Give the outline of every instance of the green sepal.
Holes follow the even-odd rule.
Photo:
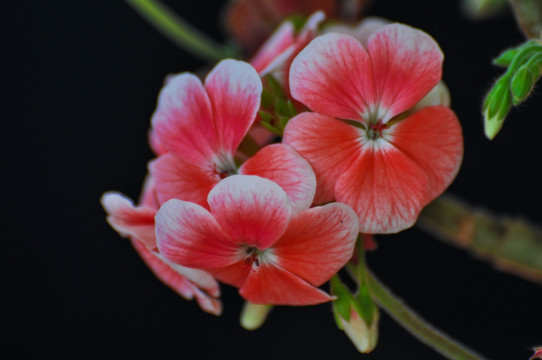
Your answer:
[[[355,299],[356,303],[359,307],[358,313],[363,319],[366,323],[369,328],[372,324],[377,308],[372,298],[368,287],[365,282],[360,285],[357,295]]]
[[[493,60],[493,64],[505,67],[507,67],[510,65],[514,58],[517,54],[519,50],[515,48],[511,48],[506,50]]]
[[[528,97],[532,90],[534,86],[536,79],[534,75],[526,64],[521,66],[518,70],[513,76],[510,82],[510,88],[513,98],[513,104],[517,105],[523,101]]]
[[[490,139],[493,139],[501,129],[507,115],[511,108],[512,102],[512,96],[508,85],[509,81],[507,76],[503,76],[495,84],[486,97],[483,108],[484,118],[484,128],[486,136]]]
[[[339,316],[345,320],[350,322],[351,310],[351,305],[355,302],[352,295],[349,290],[341,281],[338,277],[338,275],[334,275],[330,281],[331,285],[331,294],[337,297],[332,304],[334,314]],[[338,326],[342,329],[341,322],[336,319]]]

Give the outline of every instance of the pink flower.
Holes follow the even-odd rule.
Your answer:
[[[222,304],[217,298],[220,294],[218,283],[211,275],[204,271],[196,269],[192,269],[170,262],[161,255],[156,247],[155,224],[154,220],[158,207],[155,197],[152,181],[147,181],[142,198],[142,205],[137,207],[128,199],[121,194],[110,192],[103,195],[101,200],[103,206],[108,214],[107,220],[113,228],[121,234],[130,238],[134,247],[143,260],[160,280],[184,298],[189,300],[195,298],[202,309],[218,316],[222,311]]]
[[[189,267],[204,269],[221,281],[239,288],[240,294],[248,301],[258,304],[304,305],[322,303],[333,299],[329,295],[317,288],[329,279],[351,258],[358,230],[357,217],[347,205],[336,203],[295,212],[285,192],[275,182],[255,176],[236,175],[223,180],[208,194],[209,211],[197,204],[173,199],[163,204],[156,216],[156,231],[158,244],[161,254],[170,261]]]
[[[529,358],[529,360],[540,359],[542,359],[542,347],[537,347],[533,348],[534,353],[535,352],[532,357]]]
[[[308,207],[312,201],[316,182],[313,171],[307,161],[288,146],[281,144],[270,145],[262,149],[241,166],[236,163],[234,156],[238,147],[253,123],[260,105],[262,86],[261,80],[254,68],[247,63],[230,59],[221,61],[208,75],[203,86],[195,75],[184,73],[171,78],[160,94],[157,110],[153,116],[153,143],[155,148],[162,149],[162,155],[150,164],[150,171],[155,180],[156,193],[160,204],[172,198],[180,199],[208,207],[206,199],[210,190],[223,179],[233,174],[256,175],[270,179],[279,184],[286,192],[297,209]]]
[[[282,73],[278,75],[278,80],[286,84],[288,80],[288,70],[293,59],[316,35],[318,26],[325,18],[325,14],[321,11],[317,11],[309,17],[301,30],[296,35],[294,25],[292,21],[285,21],[269,38],[262,46],[250,61],[251,64],[261,76],[263,76],[278,69]]]
[[[422,208],[444,190],[456,175],[462,158],[463,148],[461,129],[455,114],[446,106],[428,106],[411,114],[405,113],[435,87],[440,80],[443,55],[435,41],[422,31],[401,24],[391,24],[381,28],[370,36],[366,47],[349,35],[329,34],[316,38],[294,59],[290,72],[290,84],[293,97],[312,109],[316,113],[303,113],[292,119],[285,128],[284,143],[291,145],[311,163],[316,174],[318,183],[315,201],[319,203],[335,199],[352,207],[358,215],[361,233],[393,233],[412,226]]]

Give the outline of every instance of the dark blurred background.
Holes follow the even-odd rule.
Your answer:
[[[147,145],[147,133],[159,90],[167,74],[199,69],[204,63],[177,47],[148,24],[123,1],[12,1],[2,6],[2,134],[5,225],[2,256],[3,312],[1,323],[3,350],[15,358],[184,358],[296,359],[315,358],[354,359],[438,359],[442,358],[412,337],[385,314],[381,317],[379,346],[371,355],[359,355],[345,335],[334,326],[330,304],[303,308],[275,307],[265,325],[254,333],[243,330],[237,322],[242,302],[235,289],[223,285],[224,314],[219,318],[202,312],[194,301],[185,301],[161,283],[149,271],[128,242],[108,227],[99,199],[104,191],[117,190],[136,200],[152,154]],[[501,51],[524,40],[511,14],[478,23],[463,16],[457,1],[408,1],[376,0],[367,13],[403,22],[427,31],[439,42],[445,54],[444,79],[452,94],[452,105],[464,128],[465,157],[461,171],[448,191],[501,215],[520,216],[541,224],[542,180],[540,154],[542,95],[539,88],[530,100],[511,113],[502,131],[492,143],[484,138],[480,108],[483,96],[501,71],[490,63]],[[542,345],[541,286],[495,270],[492,266],[437,240],[414,228],[393,236],[377,236],[379,248],[368,256],[369,265],[384,282],[430,322],[491,359],[528,359],[533,345]],[[166,1],[178,14],[218,41],[225,38],[219,20],[222,1]]]

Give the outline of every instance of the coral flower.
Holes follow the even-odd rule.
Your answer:
[[[163,257],[157,250],[155,232],[155,217],[158,207],[155,197],[152,181],[148,179],[143,194],[140,206],[134,206],[131,200],[118,193],[110,192],[103,195],[101,201],[108,215],[108,221],[113,228],[123,235],[130,237],[134,247],[143,260],[160,280],[184,298],[189,300],[195,298],[202,309],[216,315],[220,315],[222,308],[222,304],[217,298],[220,294],[218,283],[212,276],[202,270],[188,268],[171,262]]]
[[[334,299],[317,287],[328,280],[351,258],[358,230],[357,216],[348,206],[338,203],[303,210],[295,214],[285,192],[275,182],[255,176],[235,175],[224,180],[211,190],[208,197],[210,211],[196,204],[174,199],[163,204],[156,216],[156,235],[160,253],[169,260],[187,267],[204,269],[221,281],[239,288],[240,294],[248,301],[259,304],[302,305],[322,303]]]
[[[412,226],[422,208],[442,192],[451,182],[457,173],[463,154],[462,130],[455,115],[447,106],[427,106],[418,111],[410,110],[438,84],[441,78],[443,55],[435,41],[426,33],[401,24],[390,24],[380,28],[369,37],[366,48],[352,36],[338,34],[329,34],[316,38],[294,59],[290,72],[290,84],[293,97],[307,106],[316,113],[303,113],[290,120],[285,130],[284,141],[304,156],[312,165],[317,177],[316,203],[335,199],[351,206],[359,216],[361,233],[393,233]]]
[[[308,162],[288,146],[281,144],[276,144],[265,147],[239,167],[234,158],[236,150],[252,125],[259,109],[262,89],[262,82],[254,68],[245,62],[228,59],[222,61],[210,72],[203,85],[195,75],[184,73],[171,78],[160,95],[157,109],[152,120],[153,129],[152,142],[155,148],[162,149],[162,155],[150,165],[151,173],[155,180],[156,192],[160,204],[173,198],[189,201],[207,207],[207,196],[210,190],[223,179],[234,174],[256,175],[270,179],[277,183],[285,190],[293,204],[301,208],[309,206],[314,195],[310,190],[315,188],[315,176]]]

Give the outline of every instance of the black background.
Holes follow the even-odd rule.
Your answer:
[[[155,278],[138,257],[127,240],[119,237],[106,223],[99,199],[104,191],[117,190],[137,199],[151,153],[147,145],[147,132],[159,89],[166,74],[197,70],[203,63],[165,39],[122,1],[24,1],[2,5],[2,124],[4,224],[2,255],[3,313],[1,321],[3,352],[15,351],[15,358],[202,358],[279,359],[300,358],[437,359],[442,358],[382,314],[380,344],[371,355],[359,355],[344,334],[334,326],[329,304],[311,307],[274,309],[266,324],[259,331],[247,332],[237,324],[242,301],[234,288],[223,286],[224,313],[220,318],[201,312],[196,303],[183,300]],[[489,64],[502,49],[524,41],[511,15],[479,23],[464,18],[456,1],[404,1],[378,0],[368,13],[403,22],[427,31],[439,42],[445,54],[444,79],[452,93],[452,105],[464,128],[465,157],[462,169],[449,191],[501,214],[523,217],[542,224],[540,209],[542,176],[540,171],[541,91],[509,116],[503,130],[492,143],[484,139],[480,109],[484,93],[501,70]],[[528,359],[531,346],[542,344],[541,286],[494,270],[492,266],[432,238],[415,228],[394,236],[379,236],[379,249],[367,259],[377,275],[426,319],[491,359]],[[221,1],[168,1],[175,11],[215,39],[223,38],[218,21]]]

